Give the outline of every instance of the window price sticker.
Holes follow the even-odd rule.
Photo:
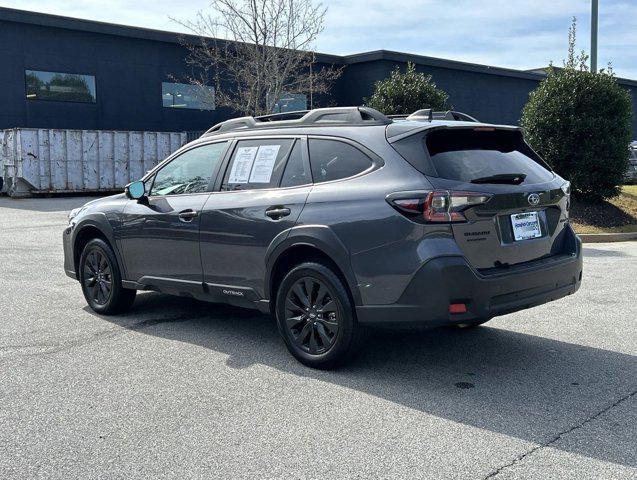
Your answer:
[[[280,145],[261,145],[258,149],[249,180],[250,183],[269,183],[271,178],[275,163],[280,147]]]
[[[228,183],[233,184],[243,184],[248,183],[248,181],[255,157],[260,147],[241,147],[237,149],[237,153],[229,176]]]

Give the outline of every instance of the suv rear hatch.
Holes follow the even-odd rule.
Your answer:
[[[431,202],[434,209],[438,206],[449,211],[445,219],[450,224],[456,241],[471,266],[485,274],[498,272],[509,267],[565,253],[565,226],[568,221],[569,195],[568,183],[552,172],[550,168],[524,141],[520,129],[485,126],[458,127],[443,126],[427,129],[417,141],[422,145],[423,162],[416,166],[413,158],[408,160],[423,172],[432,186]],[[398,142],[393,145],[400,153],[413,155],[416,151],[411,138],[411,146],[406,149]],[[442,217],[435,221],[435,216],[430,215],[425,221],[443,222]]]

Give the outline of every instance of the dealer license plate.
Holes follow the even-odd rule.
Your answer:
[[[529,212],[527,213],[519,213],[511,215],[511,220],[513,229],[514,239],[517,241],[537,238],[542,236],[538,214],[538,212]]]

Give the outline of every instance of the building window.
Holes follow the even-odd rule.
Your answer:
[[[96,102],[96,88],[95,77],[91,75],[25,70],[26,96],[27,100],[39,100],[94,103]]]
[[[307,110],[307,96],[304,94],[299,94],[287,93],[283,92],[279,100],[273,105],[272,113],[280,113],[296,111]]]
[[[215,110],[214,92],[214,88],[210,86],[202,87],[197,85],[177,83],[162,82],[162,97],[163,107],[170,108],[192,109],[201,110]]]

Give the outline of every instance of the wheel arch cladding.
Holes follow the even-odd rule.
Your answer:
[[[347,288],[351,300],[354,305],[360,305],[360,296],[353,273],[349,264],[349,258],[346,252],[334,254],[332,249],[312,239],[303,239],[297,238],[290,241],[290,239],[277,247],[268,258],[266,272],[266,293],[273,307],[277,289],[286,273],[297,264],[314,261],[325,264],[332,269]]]
[[[110,225],[105,229],[101,222],[88,219],[76,226],[73,242],[73,258],[75,271],[78,272],[80,256],[84,248],[89,241],[95,238],[99,238],[105,241],[113,250],[116,259],[123,273],[123,265],[111,231],[110,230]]]

